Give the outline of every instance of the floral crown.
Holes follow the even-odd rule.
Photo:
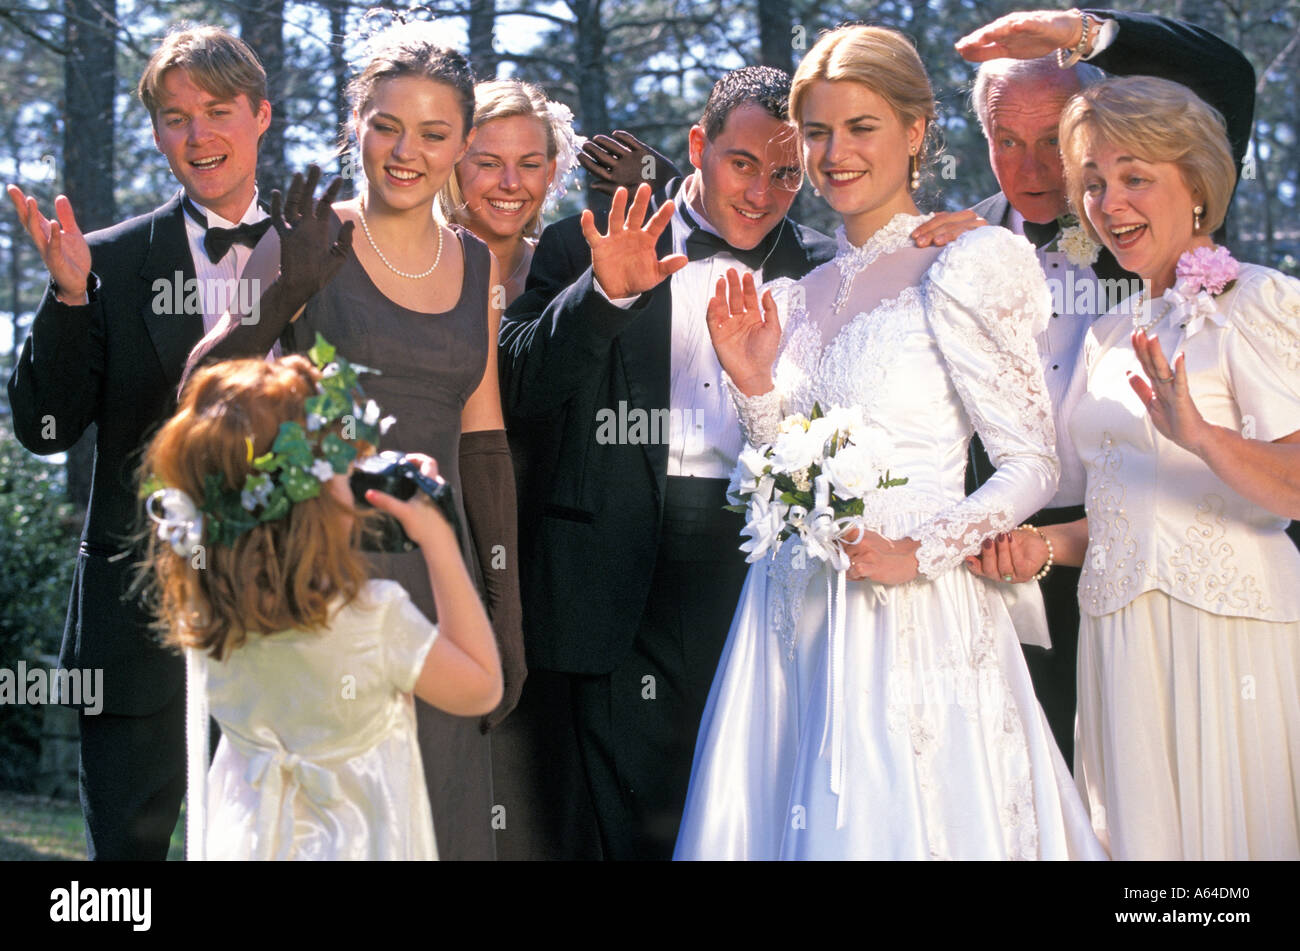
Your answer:
[[[185,558],[203,541],[205,524],[209,543],[228,545],[257,525],[285,517],[295,503],[319,497],[323,483],[346,471],[358,454],[357,440],[375,444],[394,422],[393,416],[381,418],[378,404],[364,397],[358,374],[378,372],[346,361],[320,333],[307,355],[321,373],[316,393],[305,400],[306,427],[296,421],[282,421],[270,451],[254,459],[252,437],[245,439],[251,471],[239,490],[226,488],[221,474],[209,471],[204,478],[203,504],[198,506],[184,491],[166,486],[153,474],[140,489],[149,517],[158,525],[157,535]],[[329,427],[341,423],[342,435]]]

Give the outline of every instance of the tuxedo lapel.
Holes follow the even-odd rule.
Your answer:
[[[1129,280],[1134,279],[1134,275],[1122,268],[1108,249],[1102,246],[1097,260],[1093,267],[1094,272],[1098,278],[1105,280]]]
[[[810,269],[810,256],[800,237],[800,233],[793,220],[786,216],[777,226],[780,230],[768,261],[763,270],[764,282],[783,277],[801,279]]]
[[[630,324],[620,336],[618,349],[627,383],[629,408],[643,409],[648,413],[671,408],[672,295],[670,276],[651,292],[652,297],[644,314]],[[643,447],[648,464],[658,483],[662,500],[665,487],[669,448],[664,433],[661,440],[643,442]],[[657,242],[656,250],[661,259],[672,252],[671,226],[666,229]]]
[[[179,194],[153,213],[148,249],[138,277],[149,286],[142,308],[142,316],[164,375],[171,387],[178,386],[189,353],[203,336],[203,315],[201,306],[195,313],[185,306],[190,290],[195,287],[196,272],[190,252]]]
[[[974,205],[972,209],[978,215],[986,220],[990,225],[1008,227],[1008,220],[1010,209],[1010,205],[1004,193],[1000,192]]]

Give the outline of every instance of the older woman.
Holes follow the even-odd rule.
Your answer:
[[[1300,282],[1265,267],[1238,263],[1209,237],[1222,222],[1234,184],[1234,167],[1221,116],[1181,85],[1149,77],[1106,81],[1075,96],[1061,117],[1061,141],[1071,199],[1085,214],[1086,229],[1147,285],[1146,291],[1097,322],[1089,332],[1071,395],[1070,437],[1087,474],[1086,519],[1065,525],[1015,531],[985,551],[977,572],[1021,581],[1051,563],[1082,565],[1076,776],[1088,799],[1095,829],[1116,859],[1300,858],[1300,561],[1284,530],[1300,504]]]

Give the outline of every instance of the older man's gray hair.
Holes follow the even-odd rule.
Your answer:
[[[988,99],[991,86],[1001,83],[1031,83],[1050,86],[1069,82],[1072,86],[1076,81],[1079,88],[1097,83],[1105,77],[1098,68],[1085,63],[1080,63],[1066,70],[1060,69],[1055,53],[1033,59],[1000,58],[983,62],[979,65],[971,93],[971,105],[977,116],[986,139],[990,136]]]

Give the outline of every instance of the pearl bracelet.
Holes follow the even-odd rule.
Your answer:
[[[1047,559],[1042,568],[1032,577],[1031,581],[1041,581],[1048,573],[1052,567],[1054,562],[1054,549],[1052,543],[1048,537],[1036,526],[1028,524],[1022,524],[1018,529],[1030,530],[1039,536],[1043,541],[1047,548],[1048,554]]]

